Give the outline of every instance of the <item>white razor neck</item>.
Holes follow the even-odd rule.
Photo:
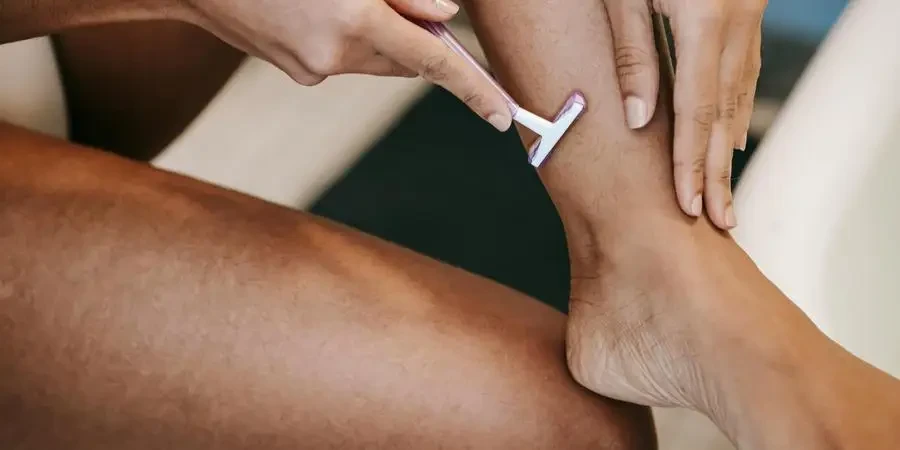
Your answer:
[[[513,120],[532,131],[541,136],[551,133],[554,127],[553,123],[535,114],[528,111],[521,107],[519,107],[513,116]]]

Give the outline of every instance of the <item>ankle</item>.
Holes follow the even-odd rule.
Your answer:
[[[698,253],[703,249],[696,245],[698,239],[722,240],[722,236],[715,232],[707,220],[689,218],[680,212],[671,200],[664,206],[652,206],[657,201],[651,197],[638,198],[619,208],[603,208],[589,209],[571,201],[563,202],[554,197],[565,229],[573,278],[596,278],[604,274],[617,278],[626,274],[651,273],[664,269],[672,274],[670,269],[690,267],[685,258],[702,258]],[[659,283],[668,285],[681,281],[674,277],[658,278]],[[610,214],[602,214],[598,211],[616,211]]]
[[[732,415],[719,394],[730,391],[720,384],[734,375],[729,372],[735,367],[742,367],[745,361],[731,359],[732,354],[750,355],[760,361],[779,345],[766,339],[756,340],[772,314],[779,314],[780,305],[765,305],[761,299],[771,298],[771,286],[755,269],[752,262],[727,235],[717,232],[706,219],[687,219],[678,212],[676,218],[666,214],[645,214],[628,226],[622,216],[610,221],[622,231],[610,239],[588,220],[565,219],[571,258],[573,318],[585,330],[611,324],[599,324],[591,317],[604,312],[607,307],[617,308],[614,315],[625,314],[632,319],[639,316],[639,322],[657,329],[661,345],[677,345],[674,354],[691,354],[690,361],[680,359],[681,372],[695,374],[684,381],[690,386],[678,385],[662,403],[699,410],[724,426]],[[788,314],[790,323],[803,319],[802,314]],[[603,302],[600,308],[587,305],[593,302]],[[789,329],[791,324],[781,324],[781,328]],[[613,229],[605,225],[602,230]]]
[[[678,208],[670,169],[649,158],[621,155],[619,161],[602,164],[579,165],[577,159],[585,155],[561,155],[541,170],[541,177],[561,217],[572,254],[574,269],[582,262],[589,262],[588,269],[595,264],[597,258],[630,258],[635,247],[665,246],[665,242],[673,240],[688,242],[693,239],[692,234],[706,232],[717,234],[705,217],[700,219],[688,217]],[[608,154],[594,155],[594,161],[615,159]],[[617,170],[598,170],[607,165],[616,166]]]

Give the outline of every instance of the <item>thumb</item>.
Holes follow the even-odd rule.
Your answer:
[[[455,16],[461,8],[451,0],[387,0],[387,3],[396,11],[402,15],[412,18],[441,22],[449,20]]]

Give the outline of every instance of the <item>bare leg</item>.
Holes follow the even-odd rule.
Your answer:
[[[0,440],[15,448],[65,449],[218,448],[652,448],[653,432],[644,409],[599,398],[571,381],[563,360],[565,317],[539,303],[503,287],[337,225],[101,153],[4,127],[0,138],[0,338]]]
[[[515,2],[468,0],[493,67],[525,106],[550,117],[573,88],[583,89],[588,99],[588,111],[562,142],[540,174],[562,216],[570,248],[573,282],[568,338],[569,364],[577,380],[599,393],[641,403],[693,407],[710,415],[741,448],[859,448],[860,443],[884,442],[895,434],[900,392],[897,381],[855,359],[826,338],[760,271],[728,235],[715,230],[707,219],[689,220],[678,208],[673,189],[670,130],[671,107],[663,101],[651,126],[637,133],[626,129],[617,82],[612,43],[604,8],[593,3],[558,0],[522,0]]]
[[[706,267],[690,265],[704,263],[688,258],[715,255],[710,262],[727,256],[735,258],[748,270],[755,271],[728,237],[717,232],[706,219],[694,220],[685,216],[677,206],[672,179],[669,91],[664,83],[660,93],[661,101],[653,121],[640,132],[631,131],[626,125],[618,84],[610,30],[603,4],[573,4],[560,0],[523,0],[514,4],[484,0],[470,0],[470,13],[496,72],[522,105],[550,118],[574,88],[584,91],[589,105],[581,119],[569,130],[540,174],[562,217],[569,245],[572,279],[569,331],[570,362],[575,377],[594,390],[645,404],[668,404],[666,400],[644,393],[658,387],[638,371],[629,370],[639,359],[634,355],[653,354],[655,345],[675,345],[680,341],[672,336],[661,343],[647,341],[648,348],[623,348],[618,352],[603,353],[604,346],[630,342],[626,335],[642,328],[642,322],[665,316],[672,311],[658,310],[649,298],[666,298],[696,295],[689,283],[705,273]],[[634,318],[634,323],[618,323],[617,311]],[[678,313],[691,314],[675,302],[668,302]],[[684,330],[676,329],[670,332],[676,336]],[[532,32],[540,24],[541,34]]]
[[[75,142],[111,151],[138,160],[149,161],[182,132],[203,109],[229,78],[242,60],[244,55],[198,27],[178,22],[153,21],[114,24],[67,31],[55,37],[55,47],[63,75],[71,121],[72,138]]]

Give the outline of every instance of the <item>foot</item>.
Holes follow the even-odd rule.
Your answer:
[[[729,237],[714,231],[707,221],[696,222],[682,217],[648,219],[645,215],[640,225],[614,240],[604,240],[595,258],[573,259],[573,275],[568,336],[568,360],[573,375],[581,384],[600,394],[626,401],[655,406],[692,408],[706,414],[725,430],[734,427],[732,419],[742,412],[735,407],[734,393],[749,396],[761,394],[759,390],[750,391],[746,387],[757,383],[744,383],[750,375],[748,367],[771,367],[776,363],[802,361],[801,355],[783,355],[784,348],[776,344],[779,339],[806,339],[806,330],[814,329],[804,315],[761,275],[752,262]],[[753,372],[754,382],[761,377],[780,376],[775,373]],[[773,372],[785,371],[783,366]]]

